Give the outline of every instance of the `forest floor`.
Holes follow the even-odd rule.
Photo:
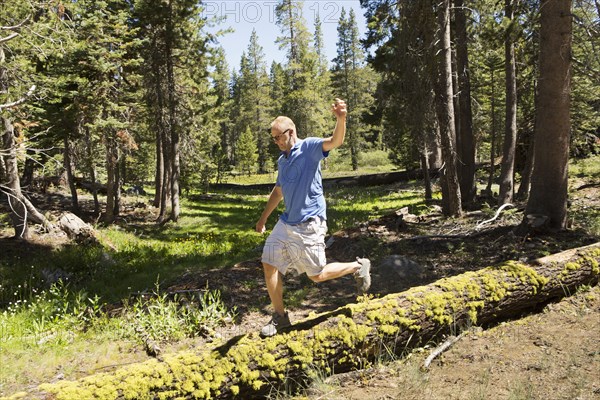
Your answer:
[[[600,286],[587,287],[560,301],[547,304],[542,308],[493,326],[473,327],[447,351],[435,359],[428,370],[421,368],[425,359],[437,344],[432,343],[402,356],[382,356],[381,361],[361,371],[322,377],[302,393],[273,393],[272,398],[347,399],[600,399]],[[507,260],[531,261],[539,257],[600,241],[599,236],[591,237],[581,226],[589,222],[588,216],[600,211],[600,184],[582,179],[570,182],[570,230],[552,235],[517,236],[512,233],[523,217],[523,204],[508,208],[495,220],[483,223],[490,218],[489,212],[470,211],[462,218],[446,219],[436,212],[417,217],[396,212],[332,234],[328,239],[327,261],[351,261],[357,256],[371,258],[373,262],[371,296],[378,297],[434,282],[439,279],[497,264]],[[238,316],[234,324],[219,328],[215,334],[223,339],[258,330],[269,320],[270,308],[257,250],[257,258],[221,269],[204,272],[190,272],[169,283],[164,290],[177,292],[219,288],[228,307],[236,306]],[[293,323],[315,312],[325,312],[356,301],[355,282],[350,276],[319,284],[314,283],[304,276],[286,277],[284,297]],[[183,348],[207,345],[210,339],[195,339],[164,347],[163,352],[177,351]],[[405,261],[403,269],[394,268],[386,259],[399,256]],[[403,190],[403,184],[397,184],[393,190]]]
[[[400,357],[382,357],[382,362],[365,370],[339,375],[325,376],[302,394],[274,393],[273,398],[351,399],[600,399],[600,286],[588,287],[560,301],[494,326],[474,327],[425,371],[421,368],[424,361],[436,344],[431,344]],[[522,205],[509,209],[495,220],[484,224],[480,222],[489,219],[478,212],[472,212],[459,219],[445,219],[435,213],[424,216],[399,218],[397,212],[353,228],[333,233],[327,249],[328,261],[349,261],[358,256],[371,258],[373,262],[371,295],[378,297],[509,260],[531,261],[539,257],[599,241],[599,237],[591,237],[578,225],[587,222],[585,214],[600,211],[600,185],[574,181],[570,204],[571,227],[568,231],[549,236],[515,236],[512,232],[523,218]],[[259,258],[221,270],[183,276],[168,290],[191,290],[208,286],[221,290],[228,305],[237,307],[239,316],[237,324],[218,332],[225,338],[260,329],[269,319],[269,307]],[[325,312],[356,300],[355,283],[350,276],[319,284],[314,283],[304,276],[286,277],[284,296],[292,322],[305,318],[312,312]],[[398,255],[405,261],[403,269],[394,268],[385,260]]]

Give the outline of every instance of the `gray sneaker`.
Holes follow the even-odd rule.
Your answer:
[[[358,258],[357,256],[357,261],[361,266],[359,270],[354,273],[354,275],[357,285],[357,289],[360,294],[365,294],[371,286],[371,278],[370,273],[371,263],[369,259],[365,258]]]
[[[276,313],[273,314],[272,318],[269,323],[262,328],[260,334],[264,337],[269,337],[273,336],[277,334],[279,329],[280,330],[291,325],[288,314],[287,312],[282,316]]]

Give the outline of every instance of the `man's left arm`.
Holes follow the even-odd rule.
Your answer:
[[[332,136],[324,139],[322,144],[323,152],[328,152],[333,149],[340,147],[344,142],[345,135],[346,131],[346,122],[347,110],[345,101],[337,98],[336,97],[335,102],[332,106],[332,111],[336,117],[336,125],[333,132]]]

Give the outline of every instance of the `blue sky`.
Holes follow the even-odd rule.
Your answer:
[[[268,66],[274,61],[285,62],[285,53],[278,48],[275,39],[282,34],[275,23],[275,7],[278,0],[206,0],[203,2],[205,9],[205,15],[209,17],[220,17],[224,16],[228,19],[217,27],[210,28],[210,32],[230,27],[235,31],[220,38],[220,42],[226,52],[227,60],[231,68],[238,70],[241,56],[248,46],[250,37],[253,29],[257,32],[259,42],[263,49]],[[304,17],[310,32],[314,32],[314,19],[318,12],[321,20],[326,53],[329,61],[336,56],[337,30],[337,24],[343,7],[348,14],[350,8],[354,9],[357,19],[361,36],[365,33],[365,24],[363,14],[358,0],[304,0]]]

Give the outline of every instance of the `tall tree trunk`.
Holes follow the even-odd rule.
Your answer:
[[[32,184],[34,175],[35,167],[35,162],[32,158],[34,152],[30,150],[26,150],[26,158],[23,169],[23,173],[20,181],[22,186],[26,187]]]
[[[106,209],[104,221],[108,224],[112,224],[115,220],[116,198],[117,186],[118,150],[115,138],[108,134],[105,139],[106,141],[106,160],[107,182]]]
[[[512,203],[514,192],[514,172],[515,156],[517,136],[517,93],[515,55],[514,40],[514,6],[519,0],[505,0],[505,17],[511,21],[505,35],[505,84],[506,96],[505,129],[499,191],[498,206],[508,203]]]
[[[531,178],[533,170],[534,158],[535,155],[534,150],[534,132],[530,132],[525,139],[527,152],[524,166],[521,172],[521,180],[518,191],[516,196],[518,200],[527,200],[531,184]],[[535,132],[535,125],[534,130]]]
[[[460,186],[458,180],[456,154],[455,148],[456,144],[456,137],[454,117],[452,78],[450,23],[450,0],[443,0],[438,4],[437,16],[438,40],[437,75],[434,79],[436,87],[436,110],[441,132],[442,154],[444,165],[442,173],[442,205],[444,216],[458,216],[462,215]]]
[[[164,151],[162,145],[163,139],[162,141],[163,130],[157,127],[156,132],[155,144],[156,146],[156,155],[155,178],[155,193],[153,203],[153,207],[160,207],[161,201],[162,186],[164,181],[164,162],[165,164],[164,155]]]
[[[528,214],[540,214],[548,217],[548,227],[552,230],[562,230],[566,228],[567,218],[568,163],[570,132],[570,78],[572,27],[571,0],[542,0],[540,19],[540,48],[539,63],[540,67],[538,107],[536,111],[534,152],[535,156],[531,190],[526,209],[526,220]]]
[[[456,51],[457,70],[458,80],[458,92],[459,118],[457,140],[458,162],[458,171],[460,183],[462,205],[464,205],[474,202],[476,194],[475,165],[476,149],[473,131],[471,100],[470,73],[468,55],[468,43],[466,9],[462,0],[455,0]]]
[[[166,27],[166,46],[165,56],[167,71],[168,112],[170,143],[170,177],[170,191],[171,205],[170,218],[173,222],[177,222],[180,212],[179,194],[180,160],[180,125],[177,114],[176,80],[174,68],[174,57],[173,46],[175,31],[175,27],[173,23],[173,2],[169,0],[169,6],[168,17]]]
[[[163,187],[165,180],[166,150],[164,146],[166,131],[164,120],[164,111],[165,103],[163,85],[163,79],[162,62],[164,55],[164,50],[161,45],[160,30],[156,27],[150,31],[151,39],[151,43],[149,51],[150,63],[151,65],[149,74],[151,78],[148,93],[148,104],[152,114],[150,117],[150,123],[156,133],[155,143],[156,147],[155,191],[153,205],[161,210],[166,205],[162,203],[163,195]]]
[[[518,191],[516,196],[518,200],[527,200],[529,195],[535,155],[534,150],[535,133],[536,129],[535,124],[535,117],[534,122],[533,131],[526,132],[523,136],[524,145],[526,149],[526,158],[521,174],[521,180]],[[538,99],[539,92],[538,94],[537,85],[534,89],[534,111],[537,107]]]
[[[485,190],[488,195],[492,195],[492,187],[494,179],[495,173],[496,142],[496,123],[495,100],[495,93],[494,70],[492,66],[491,75],[491,100],[490,98],[491,106],[491,118],[490,157],[490,167],[489,171],[488,182]]]
[[[85,127],[85,137],[87,161],[87,166],[89,177],[90,182],[92,182],[92,192],[94,203],[94,214],[99,215],[101,211],[98,196],[98,192],[96,183],[96,174],[95,157],[91,135],[89,128]]]
[[[423,172],[425,192],[425,199],[428,200],[432,199],[432,188],[430,175],[429,170],[430,170],[429,161],[429,152],[427,144],[427,141],[424,137],[423,144],[423,148],[421,152],[421,168]]]
[[[161,186],[159,213],[157,221],[160,224],[167,222],[167,213],[171,190],[171,179],[172,169],[171,152],[172,148],[168,134],[168,129],[164,129],[162,137],[162,145],[163,167],[163,178]]]
[[[66,173],[67,179],[67,184],[71,193],[72,207],[73,212],[78,215],[80,211],[78,200],[78,196],[73,173],[73,166],[71,152],[72,154],[72,149],[71,142],[68,136],[65,136],[63,143],[64,143],[63,157],[64,161],[63,165]]]
[[[432,121],[425,126],[430,126],[428,132],[426,136],[428,151],[428,164],[430,169],[440,169],[443,164],[441,137],[439,122],[437,119],[437,115],[431,115]],[[435,94],[431,92],[431,104],[435,106]]]
[[[23,196],[21,190],[18,172],[17,154],[14,128],[11,120],[4,117],[0,117],[2,133],[2,159],[6,173],[6,180],[3,184],[3,189],[7,197],[10,218],[15,232],[15,237],[27,240],[31,238],[27,222],[27,209],[22,200]]]

